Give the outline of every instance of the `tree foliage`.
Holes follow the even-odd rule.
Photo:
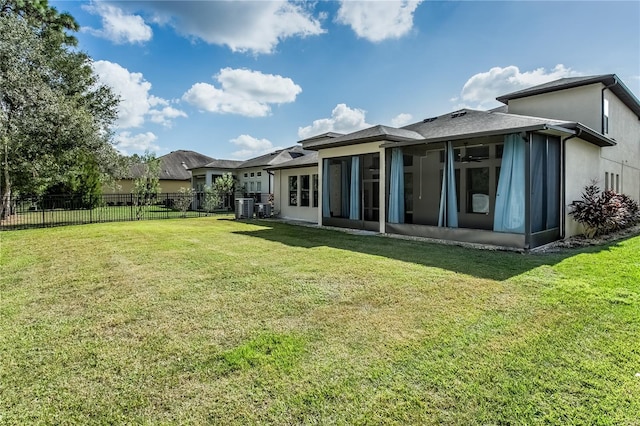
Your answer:
[[[141,220],[144,213],[144,208],[150,205],[156,200],[160,190],[159,182],[161,162],[153,153],[146,152],[143,156],[132,157],[134,162],[131,168],[132,173],[135,175],[133,182],[133,186],[134,202],[136,206],[136,214],[137,220]]]
[[[97,174],[101,182],[118,171],[122,163],[118,154],[110,143],[110,128],[116,117],[118,100],[109,88],[99,84],[91,66],[91,59],[84,53],[71,49],[76,39],[66,34],[65,30],[78,30],[78,25],[69,14],[59,14],[43,0],[0,0],[0,142],[2,161],[2,175],[0,179],[3,200],[0,218],[9,214],[9,202],[12,192],[39,195],[57,186],[61,188],[88,186],[97,187],[89,182],[78,184],[82,179],[94,180]]]
[[[197,192],[192,188],[187,188],[181,187],[179,191],[175,196],[173,204],[174,209],[179,210],[182,217],[186,217],[186,213],[191,207],[194,200],[194,196]]]

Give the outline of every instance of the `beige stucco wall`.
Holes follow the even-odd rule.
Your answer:
[[[318,219],[318,207],[313,207],[313,175],[318,173],[318,166],[288,169],[276,170],[274,177],[274,212],[278,214],[281,218],[306,221],[316,223]],[[290,176],[298,176],[303,175],[310,175],[310,206],[306,207],[300,206],[288,206],[288,182]],[[300,191],[300,184],[298,184],[298,195]],[[300,201],[300,195],[296,198]],[[319,194],[319,204],[321,197]],[[301,179],[298,177],[298,183]]]
[[[601,158],[600,157],[600,148],[588,142],[577,138],[567,140],[565,148],[566,162],[565,175],[566,179],[565,186],[565,235],[568,237],[579,234],[583,232],[581,225],[574,221],[569,214],[570,209],[568,205],[573,201],[580,199],[585,186],[591,183],[591,181],[599,179]]]
[[[244,185],[246,192],[251,193],[253,192],[258,193],[269,193],[269,175],[265,169],[264,171],[264,166],[260,166],[262,167],[237,169],[236,173],[240,185]],[[258,185],[260,181],[260,190],[257,189]],[[253,191],[251,185],[253,182]],[[257,176],[259,172],[261,176]],[[253,173],[253,178],[251,175]],[[272,187],[271,191],[273,191]]]
[[[609,121],[608,132],[604,135],[616,142],[616,146],[601,148],[577,138],[568,140],[566,148],[566,185],[565,198],[567,206],[571,201],[580,199],[583,188],[594,180],[603,190],[606,182],[605,173],[610,176],[609,183],[619,179],[619,190],[640,202],[640,119],[612,91],[604,90],[604,97],[609,103]],[[509,101],[509,112],[513,113],[579,122],[598,132],[602,132],[602,97],[604,85],[599,83],[590,85]],[[566,235],[570,236],[583,232],[580,226],[567,214],[566,221]],[[608,185],[616,190],[615,183]]]
[[[609,131],[607,136],[617,142],[617,146],[604,148],[601,153],[602,161],[599,180],[604,187],[604,172],[620,174],[620,191],[640,201],[640,119],[608,89],[605,93],[605,99],[609,99]]]
[[[173,180],[159,180],[160,192],[164,194],[171,193],[176,193],[180,191],[180,188],[188,188],[192,186],[190,180],[179,181]],[[129,194],[133,192],[133,180],[128,179],[124,179],[116,182],[118,186],[116,189],[107,186],[103,187],[103,194]]]
[[[604,86],[600,83],[522,98],[510,100],[508,104],[508,113],[517,114],[579,122],[600,133],[602,127],[601,116],[601,90]]]
[[[386,203],[386,196],[385,192],[386,186],[386,168],[385,149],[380,147],[383,141],[377,141],[368,143],[323,149],[318,151],[318,165],[320,194],[322,194],[322,166],[323,159],[372,153],[380,153],[380,189],[379,194],[380,204],[379,208],[380,222],[380,227],[379,232],[385,233]],[[317,214],[317,223],[322,224],[322,195],[320,195],[319,206]]]

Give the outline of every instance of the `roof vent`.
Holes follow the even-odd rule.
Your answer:
[[[457,118],[466,115],[467,112],[465,111],[459,111],[451,114],[451,118]]]
[[[437,119],[439,117],[430,117],[432,118],[427,118],[423,120],[423,123],[428,123],[433,121]]]
[[[184,161],[180,164],[182,164],[183,168],[188,169],[188,168],[185,162]]]

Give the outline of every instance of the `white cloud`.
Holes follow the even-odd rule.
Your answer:
[[[366,111],[355,108],[350,108],[345,104],[338,104],[333,110],[330,118],[326,118],[314,120],[312,125],[298,128],[298,136],[303,139],[328,132],[349,133],[373,126],[367,123],[365,119]]]
[[[221,89],[207,83],[196,83],[183,95],[182,99],[202,110],[217,113],[224,113],[237,114],[252,117],[259,117],[268,115],[271,110],[270,104],[292,103],[303,89],[288,78],[245,69],[239,69],[223,68],[215,78],[220,83]]]
[[[258,156],[275,150],[282,149],[281,147],[276,147],[267,139],[258,139],[249,135],[243,134],[229,141],[240,148],[240,149],[231,154],[232,158],[237,159],[246,159]]]
[[[482,109],[488,108],[500,104],[494,99],[498,96],[526,88],[562,78],[577,76],[581,74],[561,64],[557,64],[553,69],[548,71],[544,68],[538,68],[532,71],[521,72],[517,66],[497,67],[491,68],[488,72],[478,73],[468,79],[463,88],[461,94],[461,100],[466,104],[471,103],[477,105],[473,108]]]
[[[402,113],[394,117],[391,121],[391,123],[393,127],[401,127],[410,123],[413,118],[414,117],[410,114],[406,113]]]
[[[124,131],[115,135],[114,140],[114,145],[122,154],[127,155],[134,152],[155,151],[159,150],[161,148],[153,142],[157,141],[157,136],[151,132],[140,133],[135,135],[128,131]]]
[[[170,25],[179,33],[189,37],[200,39],[208,43],[228,46],[232,51],[262,53],[271,53],[280,42],[289,37],[303,37],[325,33],[319,19],[314,17],[310,9],[314,4],[277,0],[273,1],[158,1],[131,1],[121,4],[129,10],[142,11],[149,16],[149,20],[161,25]]]
[[[169,101],[149,94],[152,86],[150,82],[146,81],[141,73],[130,72],[119,64],[106,61],[95,61],[93,65],[94,70],[102,83],[111,87],[115,94],[121,98],[118,107],[118,118],[116,124],[119,129],[138,127],[143,125],[147,116],[154,122],[169,126],[174,118],[187,116],[184,112],[169,106]],[[164,109],[152,109],[157,106],[164,106]]]
[[[92,14],[98,14],[102,19],[102,29],[96,29],[87,27],[86,31],[96,36],[110,40],[116,44],[131,43],[142,43],[151,40],[153,33],[151,28],[146,24],[141,16],[137,15],[127,14],[121,9],[111,4],[99,2],[95,2],[82,7]]]
[[[180,117],[187,117],[186,113],[173,107],[167,106],[160,110],[150,110],[149,113],[151,121],[155,123],[161,124],[166,127],[171,127],[173,119]]]
[[[379,42],[386,39],[397,39],[409,33],[413,26],[413,15],[422,0],[414,1],[403,0],[399,1],[360,1],[342,0],[340,6],[336,20],[339,23],[351,26],[357,36],[373,42]]]

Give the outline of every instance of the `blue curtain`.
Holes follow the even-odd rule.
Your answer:
[[[401,148],[393,148],[391,152],[390,188],[389,189],[389,204],[388,221],[391,223],[404,223],[405,210],[404,207],[404,167],[403,154]]]
[[[351,177],[350,200],[350,212],[349,219],[354,220],[361,220],[360,209],[360,156],[353,156],[351,164]]]
[[[350,167],[351,163],[346,160],[342,160],[341,163],[341,217],[349,218],[350,214],[349,204],[350,200],[349,194],[350,180]]]
[[[454,160],[454,152],[452,142],[447,142],[446,151],[446,160],[445,167],[443,171],[443,175],[440,205],[438,226],[443,227],[447,227],[458,228],[457,200],[455,174]]]
[[[330,159],[324,159],[323,162],[322,192],[322,211],[323,217],[331,217],[330,200]]]
[[[525,144],[521,136],[517,134],[505,135],[503,155],[496,197],[494,221],[494,231],[516,233],[524,233],[525,227]]]

